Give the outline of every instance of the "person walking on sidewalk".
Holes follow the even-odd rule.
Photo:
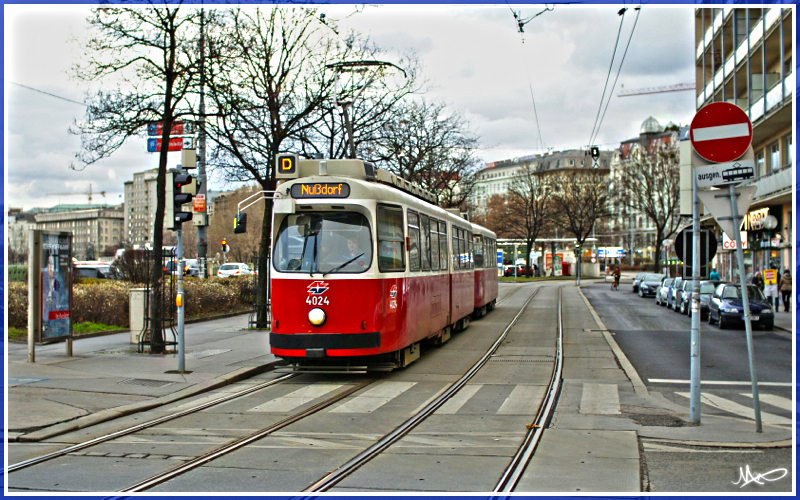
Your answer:
[[[720,276],[716,270],[715,268],[713,269],[712,269],[709,275],[709,279],[714,281],[718,281],[720,280]]]
[[[790,272],[787,268],[780,280],[779,287],[781,293],[783,298],[784,308],[785,312],[790,312],[790,303],[792,292],[792,280]]]
[[[760,272],[757,271],[754,275],[750,283],[756,286],[763,292],[764,290],[764,282]]]

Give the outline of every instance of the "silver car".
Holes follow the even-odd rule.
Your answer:
[[[254,273],[247,264],[241,263],[226,263],[219,268],[217,272],[217,278],[223,278],[233,276],[238,276],[253,275]]]
[[[655,304],[662,306],[665,306],[667,303],[667,298],[670,287],[674,283],[675,278],[665,278],[661,285],[657,288],[655,298]]]

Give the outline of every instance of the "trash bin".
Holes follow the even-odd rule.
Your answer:
[[[562,276],[570,276],[570,263],[568,262],[562,262]]]
[[[129,307],[130,340],[131,344],[138,344],[140,333],[144,330],[145,320],[146,288],[133,288],[129,290],[130,294]]]

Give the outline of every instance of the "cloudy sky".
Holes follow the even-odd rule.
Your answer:
[[[424,75],[433,86],[428,98],[445,100],[452,109],[462,111],[482,143],[481,158],[486,163],[540,152],[583,147],[588,143],[599,109],[620,24],[619,6],[594,7],[557,5],[525,25],[524,44],[510,7],[416,6],[366,6],[353,16],[354,7],[341,5],[324,8],[328,19],[338,20],[339,29],[352,28],[372,37],[377,44],[397,54],[415,48],[424,63]],[[122,203],[123,183],[135,173],[157,166],[157,156],[146,152],[145,139],[134,139],[112,157],[77,172],[68,168],[81,143],[67,131],[73,121],[84,117],[85,107],[80,104],[86,88],[68,75],[82,53],[88,7],[5,5],[6,206],[27,209],[65,203],[86,203],[87,195],[66,195],[57,193],[87,193],[91,187],[94,203]],[[636,136],[642,122],[651,115],[665,123],[688,124],[695,112],[693,91],[617,97],[620,90],[672,85],[694,81],[693,7],[643,6],[625,60],[595,142],[603,149],[613,149],[623,140]],[[609,87],[614,83],[619,63],[637,16],[632,8],[625,15]],[[524,19],[536,15],[544,7],[527,5],[513,7]],[[212,179],[211,189],[228,188]],[[536,106],[537,125],[531,93]]]

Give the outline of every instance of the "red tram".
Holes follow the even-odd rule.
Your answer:
[[[494,308],[497,299],[496,238],[495,234],[433,204],[433,195],[362,160],[301,160],[297,155],[279,155],[276,160],[277,177],[282,180],[275,193],[272,237],[271,304],[272,321],[270,339],[272,353],[293,363],[298,370],[326,367],[384,369],[406,366],[420,356],[420,343],[427,340],[439,345],[449,339],[451,331],[467,328],[470,316],[479,317]]]

